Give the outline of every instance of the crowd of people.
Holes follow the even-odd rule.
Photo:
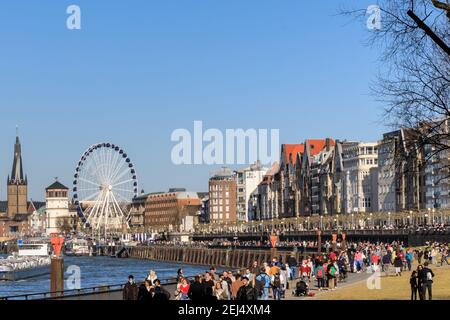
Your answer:
[[[275,233],[282,235],[291,232],[301,232],[322,230],[323,231],[338,230],[336,229],[345,230],[408,230],[412,232],[415,232],[419,230],[426,230],[430,232],[436,232],[436,234],[448,232],[450,231],[450,225],[441,223],[428,224],[412,223],[407,222],[391,223],[382,222],[376,223],[372,220],[368,220],[363,224],[356,224],[352,222],[342,222],[326,223],[326,224],[318,222],[314,223],[307,222],[299,223],[291,223],[293,222],[282,223],[278,220],[276,223],[267,225],[259,223],[256,220],[255,223],[248,223],[244,225],[235,226],[229,225],[212,226],[204,225],[199,225],[196,231],[200,234],[216,234],[255,233]]]
[[[153,270],[147,279],[140,285],[137,284],[133,275],[128,276],[128,281],[123,290],[123,300],[132,301],[145,301],[149,302],[168,301],[171,299],[171,294],[161,285],[161,281],[157,278],[156,274]]]
[[[196,248],[228,248],[230,249],[241,248],[245,249],[250,248],[272,248],[272,244],[269,240],[261,241],[246,241],[238,240],[232,241],[225,239],[216,239],[213,241],[192,241],[188,242],[159,240],[148,242],[147,245],[154,246],[159,246],[183,248],[183,247]],[[282,249],[294,249],[301,252],[312,251],[317,251],[318,243],[317,241],[277,241],[277,248]],[[331,241],[324,241],[322,244],[322,249],[326,250],[332,246]]]
[[[326,253],[305,255],[298,262],[294,253],[284,261],[279,257],[259,265],[257,261],[247,268],[234,272],[230,270],[219,272],[213,267],[203,274],[195,276],[192,281],[185,276],[182,269],[178,270],[176,282],[177,282],[176,292],[170,293],[162,287],[155,272],[151,271],[148,277],[142,285],[138,286],[134,281],[134,277],[130,276],[129,281],[124,289],[123,295],[125,300],[168,300],[172,297],[177,300],[188,301],[225,301],[234,300],[238,301],[275,300],[282,300],[288,296],[307,297],[313,297],[316,292],[337,290],[341,283],[347,281],[349,274],[370,273],[379,272],[383,275],[400,277],[407,271],[412,272],[410,280],[411,290],[411,299],[432,299],[432,287],[434,279],[434,274],[430,267],[445,264],[450,265],[449,259],[449,248],[447,244],[427,243],[426,249],[418,249],[414,250],[405,246],[402,242],[385,243],[354,242],[347,243],[346,247],[338,246],[328,249]],[[413,262],[417,262],[419,266],[413,272]]]

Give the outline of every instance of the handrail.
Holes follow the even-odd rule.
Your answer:
[[[49,292],[44,292],[27,294],[12,296],[0,297],[0,301],[15,300],[43,300],[57,298],[69,297],[73,297],[90,294],[110,292],[115,291],[122,290],[126,284],[116,284],[112,285],[104,285],[92,287],[59,291]],[[174,282],[174,277],[170,279],[166,279],[160,280],[162,285],[168,285],[177,284]],[[184,278],[192,279],[196,276],[188,276]],[[139,285],[143,283],[143,282],[137,284]],[[41,297],[42,299],[37,298]]]

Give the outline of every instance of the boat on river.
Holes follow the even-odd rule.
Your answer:
[[[88,241],[84,239],[75,239],[68,241],[65,246],[65,255],[68,256],[87,256],[92,255],[91,249],[89,245],[89,241]]]
[[[48,244],[25,244],[20,247],[18,252],[4,259],[0,259],[0,281],[15,281],[27,279],[45,275],[50,273],[51,258],[49,254]]]

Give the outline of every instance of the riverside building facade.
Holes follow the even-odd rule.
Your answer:
[[[234,222],[238,221],[237,210],[237,205],[236,201],[237,197],[237,185],[235,172],[228,168],[223,168],[213,173],[213,174],[209,181],[209,221],[216,224],[221,223]]]

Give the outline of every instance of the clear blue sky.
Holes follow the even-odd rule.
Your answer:
[[[206,190],[209,173],[213,168],[206,166],[173,166],[169,153],[174,144],[170,140],[171,131],[178,128],[192,128],[194,120],[202,120],[207,128],[280,128],[281,143],[298,143],[307,138],[320,138],[330,136],[337,139],[378,140],[387,129],[378,123],[382,108],[369,94],[369,83],[376,77],[378,51],[363,46],[367,31],[363,22],[348,23],[347,18],[335,16],[338,9],[346,1],[260,0],[134,0],[126,1],[86,0],[58,0],[28,1],[4,1],[0,6],[0,198],[5,199],[6,178],[11,169],[16,124],[20,126],[25,168],[30,180],[30,196],[36,200],[44,198],[44,189],[57,176],[70,187],[75,166],[82,152],[91,144],[101,141],[109,141],[122,145],[133,159],[139,174],[140,185],[147,191],[165,190],[171,186],[186,187],[194,191]],[[80,5],[82,12],[82,30],[66,30],[66,7],[71,4]],[[370,1],[349,1],[366,8]]]

